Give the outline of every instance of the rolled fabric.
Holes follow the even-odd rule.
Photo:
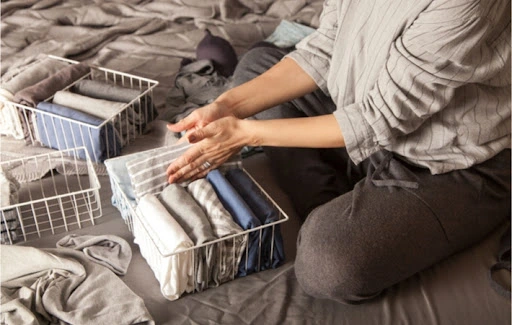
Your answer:
[[[194,287],[193,270],[193,250],[183,251],[190,248],[194,245],[192,241],[187,235],[184,230],[158,199],[155,195],[151,194],[142,197],[139,202],[136,210],[138,216],[134,221],[134,241],[139,245],[141,253],[148,263],[160,284],[160,288],[163,295],[166,299],[173,300],[177,300],[184,292],[192,292]]]
[[[239,234],[244,230],[235,222],[229,212],[225,209],[212,186],[206,179],[202,178],[192,182],[187,186],[187,190],[203,210],[210,222],[214,235],[218,238],[223,238],[227,236]],[[245,251],[247,243],[247,236],[243,235],[239,235],[214,244],[217,260],[213,271],[212,278],[215,284],[218,285],[231,280],[236,276],[242,256]]]
[[[276,208],[263,194],[259,188],[243,170],[239,169],[231,169],[226,172],[225,177],[245,201],[262,224],[269,224],[279,220],[279,212]],[[279,225],[275,225],[273,231],[273,227],[268,227],[262,230],[262,242],[261,257],[262,269],[276,268],[284,262],[285,257],[283,240]],[[272,232],[274,232],[274,240],[272,244]]]
[[[151,156],[138,159],[134,159],[127,162],[126,165],[131,181],[134,193],[138,199],[147,194],[155,194],[161,192],[168,184],[166,170],[170,163],[176,159],[188,149],[191,145],[186,143],[159,148],[153,151]]]
[[[106,123],[101,127],[96,127],[102,124],[104,120],[80,111],[59,105],[46,102],[40,102],[37,106],[38,110],[61,116],[57,117],[42,113],[37,113],[37,127],[39,132],[40,140],[42,144],[51,148],[62,150],[82,146],[86,147],[93,162],[103,162],[105,159],[119,155],[121,151],[121,144],[114,129],[110,123]],[[85,125],[62,119],[60,117],[68,118],[80,122],[89,124]],[[79,156],[82,160],[86,158],[85,153],[78,151]]]
[[[122,102],[129,103],[137,98],[129,109],[129,118],[132,124],[145,126],[149,122],[156,118],[158,114],[151,97],[149,94],[142,95],[145,90],[143,89],[134,89],[108,83],[104,81],[84,79],[79,81],[72,87],[72,91],[78,94],[85,96],[117,102]]]
[[[120,113],[126,105],[126,103],[98,99],[73,93],[73,92],[60,90],[54,94],[52,102],[59,105],[64,106],[95,116],[104,120],[108,120]]]
[[[23,105],[31,107],[36,107],[38,103],[43,101],[54,95],[57,91],[61,90],[70,85],[74,82],[88,74],[90,71],[90,67],[82,62],[77,64],[71,64],[52,75],[31,86],[22,89],[16,92],[14,97],[14,101]]]
[[[215,169],[208,173],[206,177],[209,182],[210,182],[223,205],[229,212],[235,221],[241,226],[243,230],[246,230],[261,226],[261,221],[257,218],[249,207],[238,193],[219,170]],[[248,246],[241,260],[237,276],[242,277],[257,271],[259,271],[260,239],[259,240],[260,231],[254,231],[249,233]]]
[[[196,245],[200,245],[215,240],[211,224],[204,212],[187,190],[183,187],[177,184],[169,184],[158,196],[159,200],[175,219],[194,243]],[[194,261],[195,265],[195,280],[196,288],[201,291],[207,288],[212,281],[212,271],[214,267],[216,257],[215,252],[212,246],[205,246],[205,247],[194,249],[195,255]]]

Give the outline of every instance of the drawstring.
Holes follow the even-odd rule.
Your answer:
[[[396,187],[416,189],[419,187],[419,183],[414,181],[410,181],[393,179],[384,179],[385,174],[383,174],[384,170],[389,170],[393,155],[391,152],[387,152],[384,157],[384,158],[373,173],[371,177],[371,180],[374,185],[378,187],[387,187],[392,186]]]

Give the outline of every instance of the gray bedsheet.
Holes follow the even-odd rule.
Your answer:
[[[290,203],[274,182],[264,155],[258,154],[244,160],[244,165],[292,218],[282,226],[287,263],[278,269],[258,273],[203,292],[185,296],[174,302],[164,300],[152,271],[142,257],[119,213],[110,203],[110,184],[107,176],[100,176],[103,213],[98,225],[75,232],[80,234],[117,235],[129,240],[134,255],[127,273],[120,278],[138,295],[142,298],[157,324],[458,324],[511,324],[510,300],[499,295],[491,288],[487,272],[496,259],[501,228],[480,244],[425,270],[387,291],[382,297],[364,305],[345,305],[309,297],[299,287],[293,272],[293,261],[295,254],[295,242],[300,224],[292,212]],[[154,93],[155,106],[161,113],[165,108],[165,96],[171,88],[182,58],[194,58],[196,46],[204,34],[203,29],[207,28],[215,35],[222,36],[232,43],[238,55],[242,55],[253,44],[269,36],[283,18],[316,27],[324,0],[113,0],[109,1],[87,0],[12,0],[1,3],[1,70],[2,80],[11,76],[42,53],[58,55],[157,80],[161,82]],[[165,124],[154,122],[152,130],[123,150],[123,154],[149,149],[166,143]],[[17,157],[25,153],[39,153],[37,148],[24,149],[1,137],[3,143],[1,159]],[[23,244],[38,247],[55,247],[55,243],[67,234],[57,234]],[[506,284],[510,284],[510,272],[499,272],[494,275]]]

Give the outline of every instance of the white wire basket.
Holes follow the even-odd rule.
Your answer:
[[[193,266],[192,276],[192,289],[183,291],[183,295],[204,291],[237,278],[239,264],[236,264],[237,257],[233,255],[230,259],[233,264],[229,266],[230,272],[226,279],[220,283],[216,283],[208,276],[210,272],[209,268],[215,265],[208,265],[198,270],[195,260],[203,257],[211,251],[220,252],[227,245],[233,247],[242,242],[247,243],[250,237],[256,236],[258,244],[256,248],[257,262],[255,269],[246,275],[258,272],[268,268],[268,263],[273,264],[276,237],[281,223],[288,221],[289,217],[245,169],[241,168],[257,186],[263,195],[279,213],[278,220],[260,226],[189,248],[170,253],[161,250],[157,239],[152,236],[153,231],[148,227],[151,221],[144,220],[137,211],[135,201],[129,199],[118,182],[114,177],[110,177],[113,195],[112,200],[121,212],[126,224],[134,236],[134,240],[139,246],[142,254],[152,269],[160,285],[162,293],[167,300],[178,300],[182,295],[178,293],[178,295],[166,294],[163,283],[167,281],[161,267],[168,267],[170,259],[181,260],[189,258]],[[270,241],[270,255],[267,247],[266,253],[272,259],[266,261],[267,267],[263,265],[263,238],[266,231],[265,237]],[[250,245],[246,245],[241,254],[249,254]],[[248,258],[245,258],[245,269],[247,269]],[[167,270],[171,273],[179,272],[179,270]],[[221,255],[216,255],[216,259],[223,259]]]
[[[0,166],[3,172],[7,173],[17,180],[20,187],[17,192],[18,203],[9,205],[1,204],[0,224],[2,228],[2,244],[12,244],[39,238],[46,236],[75,230],[94,225],[96,219],[102,216],[102,211],[99,190],[100,184],[87,151],[84,147],[56,151],[45,154],[1,162]],[[47,171],[46,175],[34,181],[25,182],[35,170]],[[78,158],[85,156],[85,160]]]
[[[143,120],[149,122],[155,119],[157,114],[152,104],[153,100],[153,90],[158,85],[158,81],[141,77],[126,73],[101,67],[90,65],[91,72],[61,90],[68,90],[82,80],[86,79],[105,82],[112,85],[137,90],[141,93],[124,105],[118,112],[98,125],[94,125],[58,115],[21,104],[3,100],[5,108],[17,111],[19,120],[15,124],[19,123],[26,134],[25,138],[26,142],[32,145],[40,145],[60,150],[85,146],[93,162],[102,162],[106,159],[119,155],[121,149],[143,133],[147,123],[133,123],[133,112],[137,110],[137,115]],[[95,134],[100,134],[104,154],[100,154],[95,150],[91,150],[91,144],[98,141]],[[47,55],[49,58],[62,61],[69,64],[76,64],[80,62],[51,55]],[[37,127],[36,119],[42,120],[43,127]],[[44,101],[52,103],[53,95]]]

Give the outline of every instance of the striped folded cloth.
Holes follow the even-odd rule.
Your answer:
[[[160,193],[168,184],[166,170],[170,163],[176,159],[188,149],[192,144],[186,143],[174,145],[155,149],[150,151],[152,154],[139,159],[132,160],[126,163],[126,166],[131,180],[133,191],[137,199],[137,200],[147,194],[155,194]]]

